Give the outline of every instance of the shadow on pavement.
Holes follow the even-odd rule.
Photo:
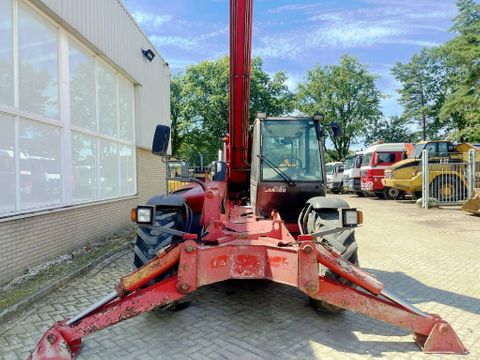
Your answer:
[[[364,269],[364,270],[373,274],[388,287],[388,284],[397,284],[396,288],[393,292],[409,302],[417,305],[428,302],[434,302],[461,309],[474,314],[480,315],[480,299],[428,286],[414,278],[411,277],[402,272],[391,272],[374,269]],[[401,288],[409,289],[408,293],[402,291],[398,288]],[[402,285],[399,287],[398,284]]]

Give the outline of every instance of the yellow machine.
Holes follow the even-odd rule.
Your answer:
[[[464,143],[455,145],[449,141],[424,141],[415,145],[408,158],[396,163],[389,168],[385,170],[385,178],[381,180],[386,189],[392,189],[392,191],[386,191],[386,193],[397,194],[402,197],[406,192],[412,194],[416,197],[420,197],[422,190],[422,163],[421,158],[423,150],[428,150],[430,155],[429,166],[429,176],[430,188],[434,191],[433,196],[440,201],[449,201],[452,199],[461,199],[466,196],[467,181],[465,174],[461,165],[468,162],[468,151],[471,149],[477,149],[477,159],[480,159],[480,149],[470,144]]]
[[[463,205],[462,210],[473,214],[480,215],[480,188],[475,188],[473,192],[473,195],[471,199],[470,199]]]
[[[189,168],[187,163],[183,160],[181,160],[170,158],[172,159],[168,159],[166,168],[167,175],[166,177],[167,181],[167,191],[169,194],[181,188],[185,185],[190,183],[190,181],[182,181],[178,178],[190,178]]]

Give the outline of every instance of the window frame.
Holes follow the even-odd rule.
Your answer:
[[[15,177],[15,210],[0,213],[0,221],[5,218],[44,212],[45,210],[58,209],[77,205],[101,203],[107,201],[123,199],[138,195],[137,163],[136,152],[135,84],[129,79],[117,70],[115,66],[103,59],[89,48],[78,38],[48,16],[29,0],[11,0],[12,12],[13,78],[13,106],[0,103],[0,113],[13,117],[14,123],[14,155]],[[18,34],[19,12],[18,8],[20,2],[54,26],[57,32],[58,90],[58,119],[51,118],[19,108],[19,51]],[[61,204],[42,206],[29,209],[21,209],[20,155],[19,126],[21,119],[54,127],[60,131],[60,146],[61,152],[59,160],[61,169],[62,187]],[[94,59],[95,87],[96,131],[73,125],[71,121],[70,96],[69,46],[71,42]],[[114,142],[118,148],[125,146],[131,147],[133,160],[134,182],[134,193],[116,195],[111,197],[100,197],[100,140]],[[95,198],[81,201],[73,199],[74,189],[74,183],[70,180],[73,174],[73,143],[72,138],[74,132],[95,138],[97,147],[96,160],[97,184]],[[97,69],[99,62],[115,75],[116,115],[117,136],[111,136],[103,134],[99,131],[99,114]],[[131,120],[132,139],[128,140],[120,137],[119,94],[119,85],[120,79],[131,86],[132,111]],[[117,177],[119,193],[121,188],[121,163],[119,153],[117,153]]]

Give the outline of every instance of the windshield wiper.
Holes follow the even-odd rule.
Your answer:
[[[281,176],[283,180],[289,184],[291,186],[295,186],[296,184],[291,177],[290,177],[279,168],[272,162],[269,160],[263,155],[257,155],[260,159],[266,162],[277,174]]]

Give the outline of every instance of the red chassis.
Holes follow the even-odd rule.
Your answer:
[[[448,322],[433,314],[427,314],[395,298],[383,289],[383,284],[371,275],[355,267],[309,235],[294,238],[281,220],[257,220],[250,214],[252,209],[239,206],[227,206],[227,214],[220,214],[223,188],[220,183],[210,182],[206,191],[204,207],[204,223],[209,224],[206,234],[198,244],[196,235],[185,234],[182,242],[172,246],[161,252],[149,263],[121,279],[112,296],[75,322],[60,321],[46,332],[29,359],[72,359],[77,355],[84,336],[124,320],[178,300],[200,287],[229,279],[266,279],[295,287],[311,297],[411,331],[417,344],[427,353],[464,354],[469,353]],[[319,275],[319,263],[353,283],[356,288],[351,287]],[[142,287],[172,267],[178,268],[176,275],[148,287]]]

